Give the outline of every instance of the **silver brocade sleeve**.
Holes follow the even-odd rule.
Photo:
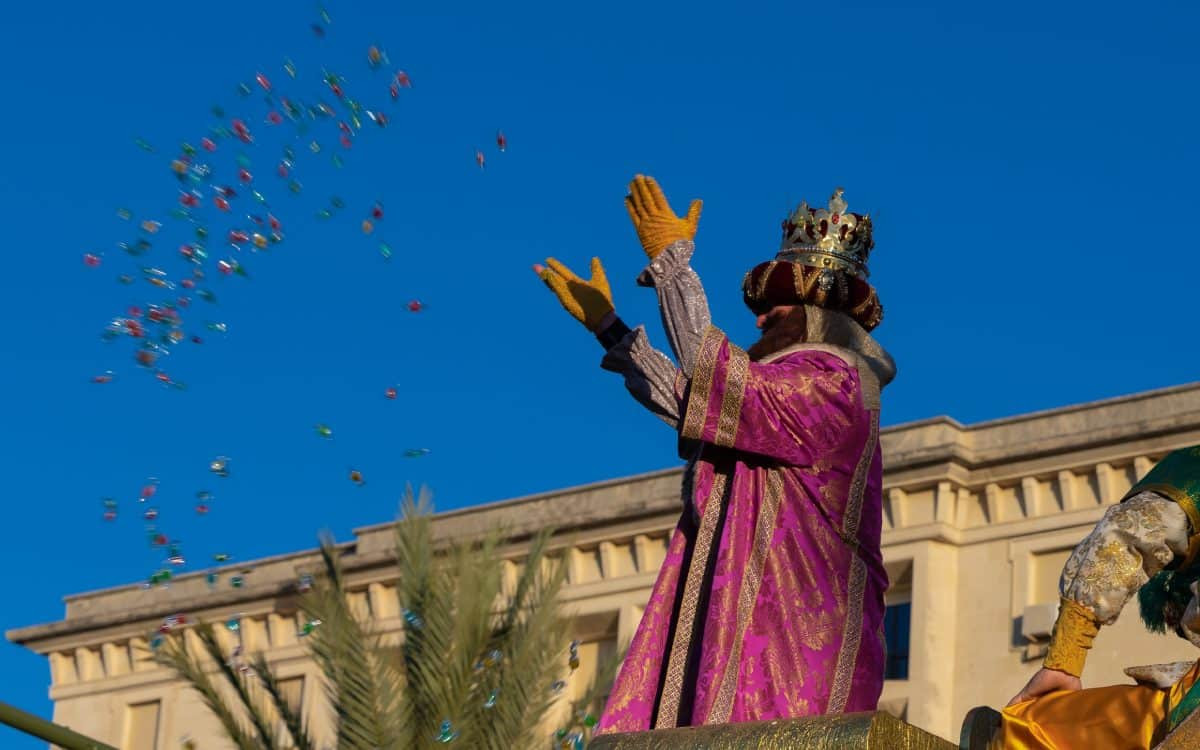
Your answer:
[[[1187,554],[1189,523],[1186,513],[1178,504],[1154,492],[1142,492],[1127,500],[1109,508],[1093,530],[1075,549],[1065,565],[1060,582],[1060,596],[1082,605],[1093,613],[1102,625],[1111,625],[1137,590],[1178,555]]]
[[[679,417],[678,399],[674,391],[678,370],[666,355],[650,345],[643,326],[639,326],[625,335],[620,342],[607,351],[601,363],[602,368],[623,375],[626,387],[636,400],[673,428],[677,428]]]
[[[699,277],[690,266],[690,259],[694,251],[694,242],[687,240],[681,240],[671,244],[651,262],[639,276],[638,283],[643,286],[653,286],[657,291],[662,319],[669,343],[684,374],[690,378],[701,339],[711,323],[711,317],[705,293]]]

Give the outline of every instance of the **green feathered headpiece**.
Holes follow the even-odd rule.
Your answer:
[[[1191,584],[1200,579],[1200,566],[1193,565],[1183,570],[1163,570],[1151,578],[1138,592],[1139,605],[1141,617],[1147,628],[1153,632],[1164,633],[1168,627],[1173,631],[1177,631],[1181,623],[1184,612],[1193,595],[1190,589]]]

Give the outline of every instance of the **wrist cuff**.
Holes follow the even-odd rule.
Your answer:
[[[1088,652],[1099,629],[1099,624],[1095,615],[1080,604],[1064,598],[1060,604],[1060,609],[1044,664],[1046,668],[1058,670],[1077,677],[1081,676]]]
[[[616,317],[610,325],[603,331],[595,335],[597,339],[607,352],[620,342],[631,330],[619,317]]]

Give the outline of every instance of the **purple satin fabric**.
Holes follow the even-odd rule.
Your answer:
[[[882,688],[884,664],[882,627],[887,579],[880,552],[882,463],[877,437],[878,414],[863,407],[857,370],[838,357],[825,351],[801,350],[769,363],[752,363],[716,329],[710,329],[680,404],[682,442],[703,447],[685,477],[685,507],[637,631],[611,693],[597,732],[643,731],[661,726],[750,721],[875,709]],[[698,599],[691,597],[695,620],[687,623],[689,562],[704,555],[696,549],[709,503],[717,503],[718,518]],[[669,670],[673,650],[688,657]]]

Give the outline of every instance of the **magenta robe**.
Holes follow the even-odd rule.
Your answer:
[[[755,362],[712,326],[704,336],[691,379],[678,375],[675,390],[679,400],[681,448],[694,456],[684,476],[684,512],[670,540],[668,552],[596,731],[623,732],[691,725],[762,720],[875,709],[883,684],[884,650],[882,626],[887,579],[880,553],[882,461],[878,443],[878,408],[867,409],[857,368],[824,347],[800,347],[766,362]]]

